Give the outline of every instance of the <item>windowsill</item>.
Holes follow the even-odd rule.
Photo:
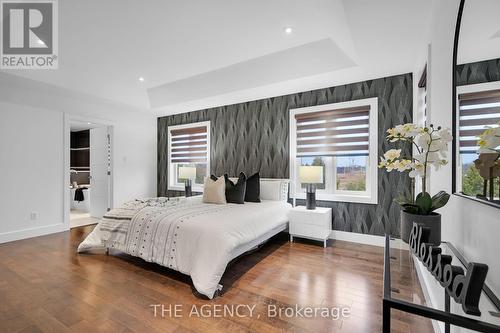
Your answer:
[[[496,208],[500,208],[500,204],[498,203],[485,200],[481,199],[471,196],[466,195],[462,193],[452,193],[456,196],[467,199],[473,201],[490,206]]]
[[[371,204],[375,205],[378,204],[377,199],[372,197],[366,196],[356,195],[334,194],[328,194],[320,193],[316,192],[316,200],[319,201],[343,202],[348,203],[352,203]],[[306,193],[293,194],[293,192],[290,196],[291,198],[295,197],[297,199],[306,199]]]

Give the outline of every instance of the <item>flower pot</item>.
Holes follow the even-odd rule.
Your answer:
[[[430,215],[416,215],[401,211],[401,238],[404,242],[408,243],[412,227],[414,222],[422,224],[426,227],[430,228],[430,242],[434,245],[439,246],[441,242],[441,215],[437,213],[433,213]]]

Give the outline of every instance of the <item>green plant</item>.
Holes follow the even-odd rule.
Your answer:
[[[379,168],[383,168],[390,172],[394,170],[401,172],[408,172],[412,179],[411,186],[411,197],[405,197],[403,196],[393,200],[400,205],[405,212],[421,215],[429,215],[435,210],[442,207],[448,202],[450,195],[442,191],[431,197],[427,190],[428,171],[432,165],[437,170],[447,163],[446,156],[449,142],[452,140],[451,132],[447,129],[439,127],[435,128],[432,124],[428,127],[421,127],[411,123],[407,123],[387,130],[388,135],[386,139],[390,142],[396,142],[398,141],[411,143],[415,150],[414,154],[409,156],[401,156],[401,149],[391,149],[384,153],[379,164]],[[415,178],[420,177],[422,181],[422,191],[414,198],[415,188]]]
[[[346,188],[347,190],[352,191],[365,191],[366,189],[366,183],[365,178],[361,178],[363,179],[355,179],[348,183],[347,182]],[[339,187],[340,186],[337,186],[337,190]]]
[[[404,211],[411,214],[422,215],[430,215],[436,210],[444,206],[449,201],[450,195],[444,191],[441,191],[431,197],[429,193],[425,192],[420,192],[414,200],[410,199],[412,198],[400,197],[394,200],[402,207]]]
[[[467,195],[471,195],[475,196],[475,195],[483,193],[483,189],[484,179],[480,176],[479,172],[473,164],[468,167],[466,172],[463,176],[462,181],[462,192]]]

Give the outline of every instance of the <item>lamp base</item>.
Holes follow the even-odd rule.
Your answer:
[[[191,180],[187,180],[185,184],[185,196],[188,197],[192,196],[192,191]]]
[[[317,209],[316,208],[316,198],[315,194],[316,190],[315,186],[312,184],[307,184],[306,191],[306,209],[311,210]]]

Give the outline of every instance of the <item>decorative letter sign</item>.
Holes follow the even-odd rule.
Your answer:
[[[441,248],[429,244],[430,229],[420,224],[414,223],[411,232],[409,242],[411,252],[415,255],[432,274],[436,279],[445,289],[448,294],[458,303],[462,305],[462,309],[466,314],[480,316],[481,314],[478,305],[482,289],[488,270],[488,266],[480,263],[469,263],[465,273],[463,267],[452,265],[452,256],[443,254]]]

